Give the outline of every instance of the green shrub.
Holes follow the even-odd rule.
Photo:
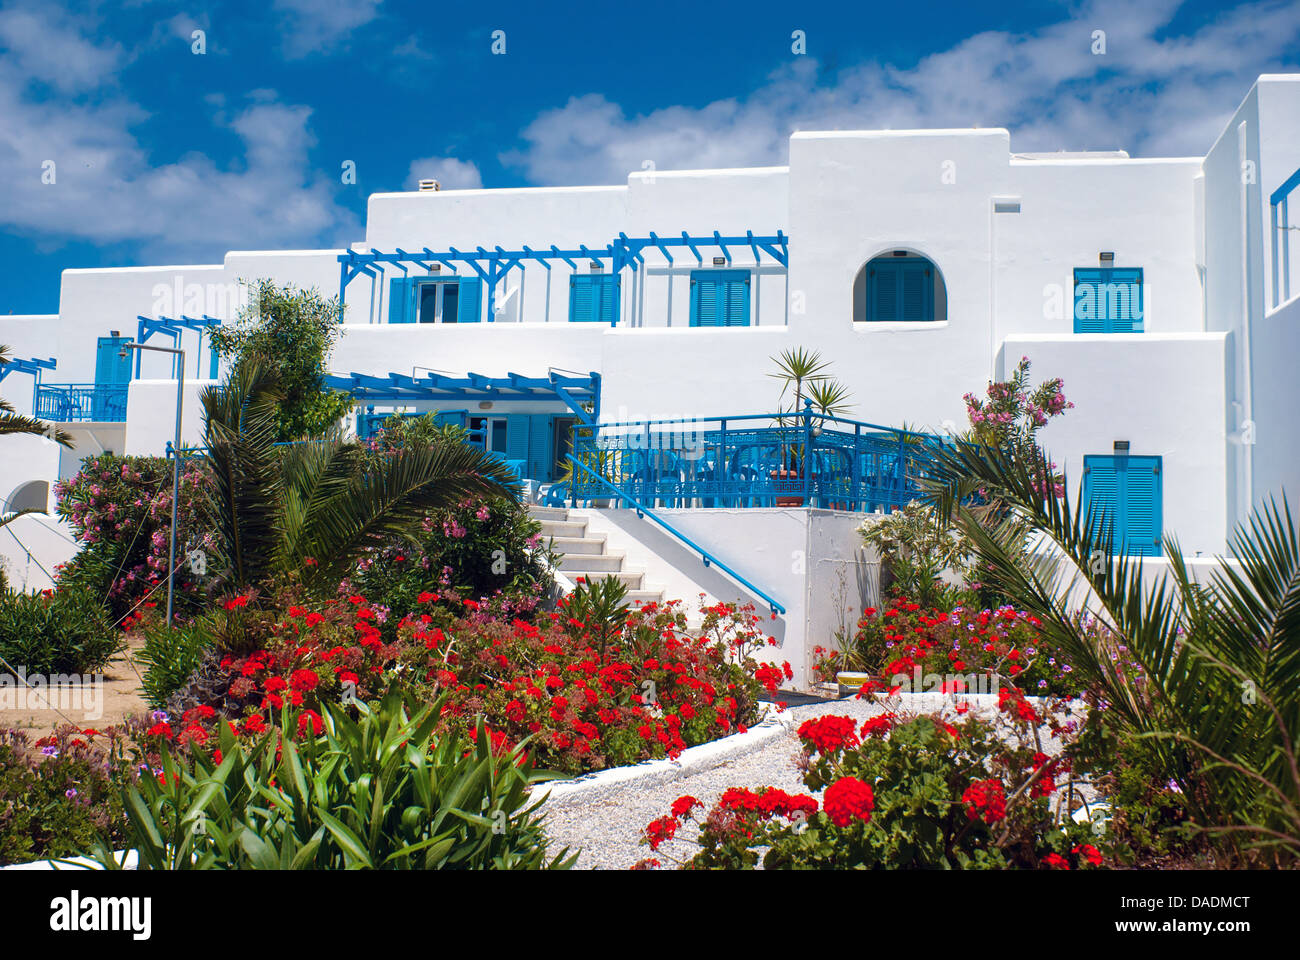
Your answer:
[[[15,669],[23,668],[29,673],[91,673],[103,667],[121,647],[120,635],[113,629],[102,606],[84,591],[62,589],[36,594],[9,592],[0,597],[0,653]]]
[[[95,732],[66,727],[54,735],[33,742],[21,731],[0,730],[0,865],[71,856],[88,846],[98,836],[104,836],[111,842],[120,844],[124,825],[118,784],[110,778],[115,761],[112,745],[97,745]]]
[[[161,707],[169,696],[184,685],[198,666],[205,651],[213,644],[213,626],[206,617],[191,622],[170,627],[159,621],[149,622],[144,629],[145,642],[136,659],[148,665],[142,679],[142,687],[147,700],[153,707]]]
[[[488,730],[481,726],[473,743],[454,735],[433,738],[441,703],[409,712],[399,693],[390,693],[376,709],[357,701],[355,721],[341,705],[324,705],[324,716],[305,711],[295,717],[286,707],[280,726],[287,734],[299,730],[299,743],[273,728],[250,746],[237,741],[228,724],[220,724],[220,762],[193,744],[187,756],[163,744],[154,772],[122,791],[131,837],[128,846],[138,852],[140,869],[519,869],[568,868],[576,858],[564,851],[549,860],[538,800],[530,804],[526,787],[550,776],[536,772],[520,748],[499,753]],[[116,864],[110,843],[99,840],[93,854],[105,867]]]

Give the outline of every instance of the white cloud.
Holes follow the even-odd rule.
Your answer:
[[[1179,4],[1174,0],[1138,3],[1099,0],[1069,18],[1031,33],[983,32],[903,69],[875,61],[838,72],[830,82],[819,81],[816,61],[802,56],[771,74],[767,82],[743,99],[719,100],[702,107],[672,106],[634,117],[598,93],[573,97],[562,107],[543,112],[520,133],[527,146],[501,154],[501,162],[521,168],[532,183],[619,183],[649,159],[659,170],[784,163],[792,130],[1000,126],[1009,128],[1016,151],[1123,148],[1135,155],[1204,155],[1257,74],[1295,63],[1300,34],[1300,8],[1288,0],[1265,0],[1232,8],[1189,35],[1164,35]],[[1106,55],[1093,55],[1093,30],[1105,30]]]
[[[315,142],[309,127],[310,109],[281,103],[272,91],[264,91],[242,107],[228,105],[230,120],[219,109],[214,124],[231,129],[243,143],[242,162],[220,167],[207,156],[194,152],[158,166],[130,131],[148,117],[145,111],[113,89],[107,65],[117,62],[116,46],[93,43],[68,22],[50,18],[37,21],[0,18],[0,36],[8,50],[0,60],[0,177],[5,186],[5,202],[0,205],[0,223],[11,231],[60,240],[135,244],[145,259],[217,261],[228,249],[309,246],[323,241],[340,245],[362,233],[354,215],[336,203],[333,171],[313,171],[308,153]],[[77,79],[55,86],[60,93],[50,97],[49,51],[77,51],[82,63]],[[48,161],[54,162],[54,184],[41,182]]]
[[[420,179],[437,179],[442,189],[477,189],[483,186],[481,174],[478,168],[474,163],[451,157],[441,157],[433,156],[415,160],[410,165],[406,185],[407,189],[415,189]]]
[[[274,8],[284,14],[284,36],[282,45],[286,56],[296,59],[315,53],[333,52],[346,44],[346,38],[351,32],[375,19],[382,0],[275,0]]]
[[[107,81],[117,69],[124,57],[118,44],[95,44],[83,36],[70,24],[67,14],[50,5],[22,5],[0,10],[0,45],[5,48],[10,67],[26,78],[48,85],[61,93],[76,93],[94,89]]]

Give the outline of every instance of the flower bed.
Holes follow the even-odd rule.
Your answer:
[[[759,716],[758,692],[764,686],[773,691],[792,671],[756,661],[756,652],[773,641],[762,634],[753,610],[722,604],[706,609],[699,634],[688,633],[680,603],[650,604],[627,612],[612,631],[574,613],[567,605],[533,620],[501,620],[475,601],[424,590],[416,600],[428,610],[398,622],[395,641],[386,641],[379,621],[383,615],[358,594],[315,606],[290,605],[283,616],[271,621],[265,645],[251,653],[221,657],[219,676],[200,699],[181,703],[184,709],[159,718],[149,734],[195,747],[210,743],[216,722],[231,720],[241,736],[254,737],[278,721],[282,708],[292,709],[294,737],[318,728],[322,704],[376,699],[395,686],[417,692],[427,703],[443,696],[440,729],[470,731],[482,718],[500,751],[524,742],[537,765],[573,774],[678,754],[687,747],[747,729]],[[231,616],[249,616],[242,597],[229,602]]]
[[[869,690],[891,690],[993,693],[1004,682],[1035,696],[1076,696],[1082,691],[1069,662],[1043,640],[1038,619],[1011,606],[990,610],[973,610],[958,606],[949,611],[925,607],[904,597],[893,598],[883,609],[866,608],[848,652],[816,649],[815,670],[820,679],[831,680],[840,669],[862,669],[876,678]],[[1136,669],[1123,647],[1116,647],[1115,660],[1121,668]],[[1079,629],[1095,631],[1104,642],[1097,624],[1081,619]]]
[[[909,715],[895,702],[895,709],[864,721],[832,713],[805,721],[798,730],[805,754],[804,794],[767,787],[729,789],[711,809],[687,794],[643,830],[643,841],[655,855],[637,864],[641,868],[663,866],[665,841],[681,836],[688,822],[698,827],[696,852],[680,864],[691,869],[782,868],[997,868],[1088,869],[1107,863],[1106,843],[1091,823],[1075,821],[1070,791],[1058,789],[1071,770],[1071,749],[1080,728],[1058,700],[1033,704],[1017,691],[1003,690],[991,717],[964,712],[961,707],[927,715]],[[1067,741],[1063,754],[1049,757],[1041,748],[1040,726]]]

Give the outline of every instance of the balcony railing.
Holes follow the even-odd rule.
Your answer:
[[[35,404],[35,416],[40,419],[57,422],[126,422],[128,384],[41,384],[36,387]]]
[[[760,414],[698,420],[670,420],[574,427],[575,457],[590,470],[575,470],[569,494],[574,501],[607,498],[606,483],[649,507],[767,507],[802,506],[859,511],[892,510],[921,496],[920,480],[928,473],[939,437],[833,417],[824,417],[807,411],[801,414]]]

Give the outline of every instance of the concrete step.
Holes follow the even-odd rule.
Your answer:
[[[622,571],[618,572],[590,571],[577,571],[565,570],[564,574],[568,579],[573,580],[582,577],[589,583],[600,581],[606,577],[611,576],[623,583],[631,591],[640,591],[643,587],[643,573]]]
[[[605,537],[557,537],[551,538],[552,549],[567,556],[580,555],[600,555],[605,553]]]
[[[579,520],[541,520],[541,537],[572,538],[584,538],[588,522],[584,519]]]
[[[639,589],[637,590],[629,590],[626,595],[627,602],[636,606],[651,602],[662,603],[664,599],[662,591],[649,590],[645,589]]]
[[[559,568],[568,575],[570,571],[584,572],[594,575],[600,573],[615,573],[623,570],[624,555],[620,554],[566,554],[560,561]]]
[[[568,519],[568,509],[563,507],[550,507],[533,504],[528,507],[528,512],[533,519],[540,521],[553,520],[564,521]]]

